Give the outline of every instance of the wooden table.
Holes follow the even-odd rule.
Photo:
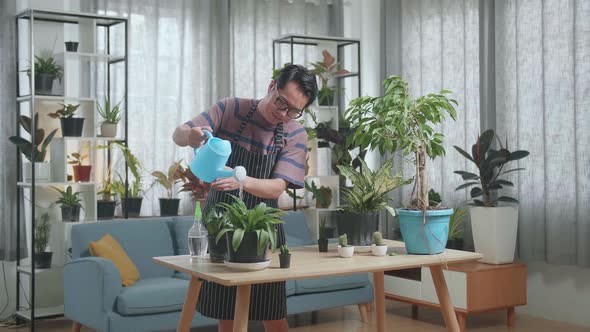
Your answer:
[[[403,242],[386,240],[389,250],[398,254],[394,256],[375,257],[368,253],[356,254],[351,258],[340,258],[333,245],[327,253],[318,252],[317,246],[291,248],[291,267],[287,269],[279,269],[278,254],[269,254],[272,264],[265,270],[249,272],[238,272],[231,270],[222,264],[214,264],[204,259],[191,260],[189,256],[154,257],[156,262],[175,270],[189,274],[191,278],[178,326],[176,331],[189,331],[194,314],[202,280],[212,281],[227,286],[237,286],[237,291],[233,332],[247,332],[251,285],[254,284],[297,279],[305,279],[373,272],[377,322],[377,331],[385,332],[385,310],[384,271],[426,266],[430,268],[446,326],[449,331],[459,332],[459,328],[442,270],[443,264],[455,262],[475,261],[481,258],[482,254],[452,250],[436,255],[406,255]]]

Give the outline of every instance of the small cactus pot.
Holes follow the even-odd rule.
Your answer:
[[[338,248],[338,252],[340,256],[341,257],[345,258],[349,258],[353,256],[354,252],[354,246],[349,246],[343,247],[339,245]]]
[[[378,246],[372,243],[371,248],[372,255],[377,256],[385,256],[385,255],[387,252],[387,245],[382,245]]]

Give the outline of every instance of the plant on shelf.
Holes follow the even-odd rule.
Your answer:
[[[78,196],[82,193],[78,192],[74,192],[71,186],[68,186],[65,191],[60,189],[56,187],[51,187],[59,192],[61,196],[59,198],[54,204],[59,204],[61,208],[62,221],[67,222],[78,222],[79,220],[80,209],[84,209],[81,203],[82,199]]]
[[[290,266],[290,261],[291,255],[289,251],[289,249],[286,243],[280,246],[279,262],[280,260],[280,268],[289,268]]]
[[[416,173],[413,190],[409,198],[410,203],[407,208],[398,210],[401,229],[409,253],[433,254],[443,252],[447,240],[448,222],[452,209],[444,209],[432,210],[429,206],[426,157],[433,159],[444,155],[443,135],[435,131],[434,127],[444,121],[447,115],[455,120],[457,102],[447,97],[450,91],[443,90],[436,94],[430,94],[416,98],[409,93],[408,83],[397,76],[392,76],[384,80],[384,95],[379,97],[364,96],[354,99],[345,113],[346,119],[356,128],[350,140],[362,149],[368,148],[378,150],[383,155],[400,151],[403,157],[413,154]],[[438,223],[443,227],[427,225],[427,219],[431,224]]]
[[[385,255],[387,251],[387,245],[384,244],[383,239],[382,233],[378,231],[375,231],[372,236],[373,240],[373,244],[371,246],[371,251],[374,256],[385,256]]]
[[[62,67],[58,65],[50,51],[45,51],[46,55],[35,56],[34,70],[35,78],[35,93],[41,95],[51,95],[54,80],[59,79],[61,80],[63,73]],[[31,68],[24,70],[30,78],[31,72]]]
[[[183,167],[180,160],[170,165],[166,173],[159,171],[152,172],[151,175],[155,177],[155,182],[161,186],[166,190],[167,196],[159,199],[160,209],[160,216],[178,216],[178,211],[180,199],[178,198],[174,198],[175,187],[178,182],[185,181],[185,179],[182,171]]]
[[[52,256],[52,252],[46,250],[48,245],[51,227],[49,213],[43,212],[39,218],[35,220],[34,231],[35,240],[34,242],[35,268],[43,269],[51,267]]]
[[[318,104],[321,106],[330,106],[334,104],[335,88],[328,86],[330,80],[337,76],[349,73],[350,71],[340,68],[340,64],[336,62],[334,57],[326,50],[322,50],[323,59],[320,61],[311,63],[312,68],[311,72],[320,78],[321,86],[320,90],[318,92]]]
[[[217,235],[216,242],[225,235],[228,244],[229,258],[229,262],[245,263],[262,262],[266,261],[266,250],[269,246],[274,251],[276,247],[277,238],[276,235],[276,224],[282,224],[281,216],[285,213],[277,208],[269,207],[262,203],[258,204],[252,209],[248,209],[243,201],[237,197],[232,195],[234,201],[232,204],[224,203],[220,203],[216,206],[223,210],[228,223]]]
[[[327,208],[330,206],[332,199],[332,191],[330,187],[321,186],[318,188],[315,183],[315,181],[312,181],[310,186],[306,181],[305,184],[305,189],[313,194],[313,199],[316,199],[316,208]]]
[[[39,127],[39,117],[38,113],[35,113],[34,122],[34,128],[35,138],[34,142],[23,138],[19,136],[13,136],[9,137],[10,142],[11,142],[17,146],[30,163],[33,163],[35,168],[35,180],[49,182],[50,172],[50,164],[45,161],[48,146],[54,137],[58,129],[55,129],[45,136],[45,130]],[[19,116],[19,123],[28,134],[32,135],[33,121],[28,116]],[[24,164],[24,182],[30,182],[32,178],[32,166]],[[32,155],[34,152],[34,158]]]
[[[215,209],[210,209],[203,220],[203,224],[207,230],[208,236],[209,251],[211,262],[216,263],[223,263],[227,256],[227,241],[225,239],[216,240],[218,235],[223,229],[227,228],[227,220],[224,214]]]
[[[99,198],[97,200],[97,219],[101,220],[106,219],[113,219],[116,206],[116,201],[114,200],[115,192],[113,186],[113,172],[114,162],[109,158],[107,152],[107,156],[103,156],[106,163],[100,184],[100,189],[98,193]],[[106,145],[99,145],[95,147],[96,149],[110,151],[111,147],[114,144],[108,141]]]
[[[466,220],[467,216],[467,210],[465,207],[453,208],[453,213],[450,217],[449,224],[449,232],[447,244],[447,248],[451,249],[462,250],[463,248],[463,241],[464,231],[463,226]]]
[[[143,168],[139,160],[123,142],[114,142],[113,145],[117,147],[122,152],[128,171],[133,175],[133,179],[127,187],[125,181],[119,173],[116,174],[117,180],[112,181],[111,185],[112,191],[118,194],[122,204],[123,214],[132,217],[138,217],[140,214],[143,196],[142,181],[143,177],[142,172]]]
[[[354,246],[348,244],[347,234],[343,234],[339,236],[338,254],[339,252],[340,257],[347,258],[349,258],[353,256],[354,252]]]
[[[67,156],[68,164],[72,165],[74,177],[73,175],[74,182],[90,182],[90,177],[92,166],[88,165],[82,165],[84,159],[86,159],[89,157],[86,155],[82,155],[78,151]]]
[[[112,105],[109,97],[104,97],[104,106],[101,106],[100,103],[97,103],[97,110],[99,114],[103,119],[101,123],[101,135],[104,137],[116,137],[117,133],[117,126],[121,119],[121,112],[120,105],[123,100],[119,101],[116,105]]]
[[[470,211],[475,249],[484,255],[482,262],[495,264],[508,263],[514,261],[514,255],[518,222],[518,200],[507,195],[498,196],[497,192],[507,187],[513,187],[513,182],[500,178],[510,173],[525,169],[519,168],[506,169],[509,163],[520,160],[528,156],[530,152],[523,150],[519,150],[511,152],[508,148],[508,141],[503,145],[492,129],[488,129],[481,134],[471,149],[471,155],[456,145],[455,149],[468,160],[474,163],[479,173],[464,171],[455,171],[466,182],[455,189],[458,190],[470,188],[470,195],[473,201]],[[498,150],[493,147],[495,138],[498,144]],[[506,206],[497,206],[502,202]],[[499,233],[492,230],[499,230]]]
[[[52,118],[59,118],[62,132],[62,136],[77,137],[82,136],[83,126],[85,118],[77,118],[73,117],[75,113],[79,108],[80,104],[76,105],[70,104],[61,104],[62,108],[53,113],[47,114]]]
[[[386,210],[394,217],[395,211],[389,204],[391,199],[388,194],[393,190],[411,182],[412,180],[403,180],[401,174],[391,175],[391,170],[393,166],[393,161],[389,160],[382,164],[378,170],[372,171],[363,159],[359,159],[361,166],[358,170],[350,165],[338,165],[341,174],[351,181],[353,187],[347,188],[342,188],[343,200],[346,204],[342,206],[343,214],[339,217],[337,227],[340,233],[348,233],[351,244],[362,246],[370,246],[372,242],[372,234],[378,230],[379,214],[382,210]]]

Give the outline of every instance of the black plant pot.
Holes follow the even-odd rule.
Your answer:
[[[319,252],[327,252],[328,250],[328,239],[318,239],[318,244]]]
[[[76,118],[72,117],[70,118],[64,118],[60,119],[61,123],[62,136],[77,137],[81,137],[82,135],[84,120],[84,118]]]
[[[160,215],[163,216],[178,216],[179,205],[180,199],[176,198],[170,199],[165,198],[161,198],[159,199],[160,209]]]
[[[113,219],[116,205],[115,201],[102,200],[98,200],[97,203],[97,217],[99,220],[108,219]]]
[[[35,253],[35,268],[43,269],[50,268],[51,266],[52,256],[53,252],[44,252],[40,253]]]
[[[446,248],[451,249],[459,250],[463,250],[463,239],[448,239],[447,241]]]
[[[65,42],[66,51],[71,52],[77,52],[79,42],[78,44],[78,42],[68,41],[69,42]]]
[[[354,246],[370,246],[372,243],[372,234],[378,230],[379,212],[365,213],[356,213],[340,212],[337,221],[338,234],[340,235],[347,234],[348,244]]]
[[[280,266],[280,268],[289,268],[290,266],[290,264],[291,254],[279,254]]]
[[[208,245],[211,263],[222,263],[226,260],[227,254],[227,242],[225,238],[223,238],[216,242],[216,236],[210,235],[206,238],[208,238]]]
[[[228,246],[229,261],[237,263],[251,263],[262,262],[266,261],[267,250],[263,250],[262,254],[258,256],[257,241],[257,236],[256,232],[245,232],[241,243],[237,251],[234,251],[232,244],[233,232],[228,232],[226,234],[227,248]],[[265,248],[268,248],[268,242],[265,246]]]
[[[35,75],[35,94],[40,95],[51,95],[53,84],[54,79],[55,81],[56,76],[48,74],[42,73],[40,73]]]
[[[121,200],[123,212],[123,216],[125,216],[126,212],[128,217],[139,217],[141,209],[142,202],[142,198],[122,198]]]
[[[67,207],[63,206],[61,207],[62,221],[65,222],[78,222],[79,220],[80,208],[79,206],[75,207]]]

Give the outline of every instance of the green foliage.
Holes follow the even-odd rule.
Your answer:
[[[49,214],[45,211],[39,218],[35,220],[34,230],[35,234],[35,239],[34,243],[35,253],[39,254],[44,252],[48,244],[49,240],[49,236],[51,227]]]
[[[70,208],[78,207],[82,207],[81,203],[82,199],[79,197],[80,193],[81,192],[74,192],[71,186],[68,186],[65,191],[55,187],[51,187],[54,189],[59,192],[61,196],[58,200],[53,203],[56,204],[60,204],[61,207],[72,207]]]
[[[71,118],[79,107],[80,105],[81,104],[76,105],[70,104],[61,104],[62,108],[53,113],[49,113],[48,116],[52,118]]]
[[[322,218],[319,225],[319,239],[326,239],[328,238],[326,232],[327,234],[326,226],[326,222],[325,218]]]
[[[121,151],[125,160],[127,169],[130,171],[134,178],[134,180],[130,182],[128,189],[128,198],[140,198],[142,190],[142,176],[141,172],[143,168],[139,160],[123,142],[114,142],[114,145],[118,147]],[[117,173],[118,180],[112,182],[112,187],[113,191],[117,193],[121,198],[125,198],[125,183],[121,175]]]
[[[44,129],[39,128],[39,117],[38,113],[35,113],[34,123],[35,141],[33,143],[19,136],[13,136],[9,137],[9,140],[18,147],[27,159],[31,162],[44,162],[45,160],[47,148],[58,130],[54,129],[46,138]],[[24,115],[19,117],[19,122],[27,133],[32,134],[32,119]],[[35,155],[34,160],[31,160],[31,153],[35,150]]]
[[[434,127],[443,122],[447,113],[452,119],[456,119],[456,101],[447,97],[450,91],[444,90],[437,94],[429,94],[415,99],[409,94],[408,83],[397,76],[392,76],[384,80],[385,95],[378,97],[363,96],[352,100],[345,114],[346,119],[356,128],[350,140],[362,149],[377,149],[381,155],[402,151],[403,155],[415,154],[416,157],[414,161],[417,170],[418,204],[415,208],[425,209],[428,201],[425,158],[427,154],[432,159],[445,154],[442,134],[435,132]]]
[[[442,199],[439,193],[435,191],[431,188],[429,191],[429,206],[437,206],[441,204],[442,200]]]
[[[112,106],[111,103],[110,98],[106,97],[104,99],[104,107],[101,106],[100,103],[97,103],[97,110],[99,114],[104,120],[102,123],[109,124],[118,124],[121,119],[121,112],[120,105],[123,100],[119,101],[116,105]]]
[[[375,231],[372,236],[373,238],[373,243],[377,246],[382,246],[383,244],[383,240],[382,233],[379,231]]]
[[[464,231],[461,225],[465,222],[467,214],[467,209],[463,207],[464,208],[454,208],[453,213],[450,217],[449,226],[449,232],[448,239],[463,239]]]
[[[280,251],[281,255],[288,255],[290,254],[289,249],[287,245],[288,244],[284,244],[280,246]]]
[[[341,234],[343,235],[339,236],[339,245],[342,247],[347,247],[348,245],[347,234]]]
[[[340,69],[340,64],[336,62],[334,57],[326,50],[323,50],[322,53],[323,57],[322,61],[314,62],[310,64],[312,67],[311,73],[318,76],[320,78],[322,89],[328,86],[328,81],[338,75],[349,73],[349,71],[344,69]]]
[[[226,218],[224,214],[220,212],[215,209],[210,209],[203,220],[203,224],[206,228],[209,235],[216,237],[223,229],[229,226]]]
[[[67,156],[68,162],[68,164],[81,166],[84,159],[86,159],[89,157],[86,155],[81,155],[80,153],[76,152]]]
[[[180,160],[172,164],[168,169],[167,174],[160,171],[155,171],[150,174],[156,178],[155,182],[159,184],[166,189],[168,198],[173,198],[173,190],[176,183],[183,181],[186,181],[182,171],[183,167]]]
[[[520,150],[512,152],[508,151],[508,142],[504,147],[491,128],[482,133],[472,147],[472,151],[471,155],[457,146],[453,146],[456,150],[470,161],[474,163],[478,169],[479,174],[463,171],[455,171],[454,173],[461,175],[465,183],[455,189],[459,190],[471,187],[470,194],[473,201],[472,205],[490,207],[497,206],[498,202],[518,203],[517,199],[507,196],[501,196],[496,198],[491,194],[504,187],[513,187],[513,183],[507,180],[498,178],[507,173],[523,170],[525,168],[515,168],[508,170],[504,170],[504,166],[510,162],[519,160],[528,156],[529,152],[524,150]],[[501,149],[497,150],[491,148],[495,137]]]
[[[58,65],[52,55],[46,57],[40,56],[35,56],[36,62],[35,60],[34,68],[35,74],[46,74],[61,79],[63,74],[62,67]],[[31,70],[30,68],[24,71],[29,75],[31,75]]]
[[[310,186],[306,181],[305,184],[305,189],[309,191],[313,194],[313,198],[317,200],[317,207],[323,208],[327,208],[330,204],[332,199],[332,192],[331,188],[323,186],[317,187],[314,181],[312,181]]]
[[[272,72],[272,80],[276,80],[278,77],[283,68],[291,64],[292,63],[286,63],[282,66],[284,67],[273,69]]]
[[[395,215],[394,209],[387,204],[390,200],[388,193],[392,190],[412,182],[412,179],[403,180],[401,174],[397,174],[392,177],[390,173],[393,165],[393,161],[389,160],[382,164],[380,168],[376,171],[371,171],[363,159],[359,159],[361,163],[361,171],[357,170],[349,165],[339,165],[337,166],[342,174],[352,182],[353,188],[342,188],[344,200],[348,203],[342,209],[351,213],[365,213],[381,211],[383,209],[387,209],[391,215]]]
[[[283,223],[280,217],[285,213],[277,208],[267,207],[265,203],[260,203],[252,209],[248,209],[243,201],[235,196],[231,195],[234,199],[234,203],[230,204],[226,203],[220,203],[216,206],[224,210],[224,214],[227,219],[228,223],[225,228],[218,233],[216,240],[217,241],[228,232],[233,232],[232,245],[234,251],[237,251],[243,239],[244,233],[253,232],[257,233],[257,240],[258,254],[261,255],[266,248],[267,243],[270,242],[273,253],[276,248],[276,230],[275,225]]]

